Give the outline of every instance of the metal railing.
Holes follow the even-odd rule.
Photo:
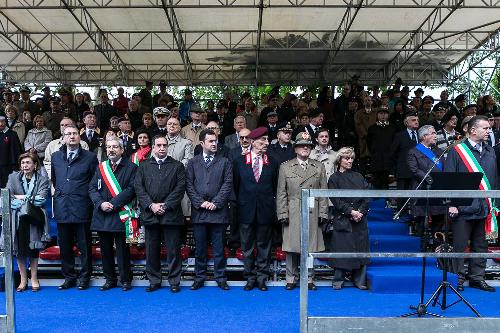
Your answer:
[[[300,332],[349,332],[353,331],[370,332],[394,332],[419,333],[423,331],[444,332],[490,332],[497,331],[500,326],[500,318],[434,318],[430,320],[414,320],[406,318],[392,317],[308,317],[308,269],[313,267],[314,258],[330,259],[335,258],[422,258],[426,257],[441,258],[493,258],[498,257],[498,253],[387,253],[309,253],[309,220],[310,198],[322,197],[357,198],[427,198],[431,199],[440,198],[500,198],[500,191],[456,190],[452,191],[440,190],[338,190],[313,189],[303,189],[301,195],[301,232],[300,285]]]
[[[14,289],[13,266],[12,245],[11,230],[12,226],[10,208],[10,194],[8,189],[1,189],[1,212],[4,243],[3,253],[1,254],[0,261],[0,267],[5,267],[5,290],[6,314],[0,315],[0,332],[15,333],[15,322]]]

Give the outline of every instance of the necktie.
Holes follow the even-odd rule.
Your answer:
[[[128,136],[129,135],[124,134],[122,138],[124,147],[125,147],[127,146]]]
[[[303,162],[301,164],[302,169],[305,171],[307,168],[307,163]]]
[[[207,155],[205,159],[205,162],[207,166],[211,163],[213,156],[211,155]]]
[[[476,144],[475,147],[475,149],[479,152],[481,152],[481,145],[480,144]]]
[[[73,152],[69,152],[68,157],[68,162],[71,162],[73,160],[74,156],[75,153]]]
[[[88,134],[87,136],[89,141],[92,141],[93,131],[94,130],[90,130],[89,129]]]
[[[114,162],[113,161],[111,167],[113,172],[115,172],[117,167],[117,164]]]
[[[417,138],[415,132],[415,131],[410,132],[412,133],[411,137],[412,141],[415,141],[413,142],[417,143]]]
[[[253,169],[252,167],[254,175],[256,182],[258,182],[260,177],[260,157],[258,156],[256,156],[254,160]]]

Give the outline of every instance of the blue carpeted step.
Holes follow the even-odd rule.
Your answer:
[[[420,291],[421,279],[421,266],[417,265],[402,265],[398,266],[368,266],[368,278],[373,292],[388,293],[416,293]],[[442,282],[442,271],[433,266],[427,266],[426,273],[426,284],[425,288],[426,292],[431,292],[437,288],[441,280]],[[457,279],[455,274],[448,274],[448,280],[454,285],[456,285]]]
[[[385,267],[389,269],[396,266],[420,266],[421,268],[422,262],[422,258],[372,258],[370,262],[370,267]],[[431,266],[436,267],[436,258],[426,258],[426,266]]]
[[[405,224],[396,223],[392,222],[378,222],[374,223],[368,223],[369,232],[370,236],[381,235],[403,235],[408,234],[408,226]]]
[[[417,237],[413,237],[405,235],[370,235],[369,239],[370,241],[370,251],[373,252],[420,252],[420,239]]]

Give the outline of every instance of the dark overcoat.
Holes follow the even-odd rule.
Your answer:
[[[135,198],[134,181],[137,169],[137,166],[127,158],[123,157],[118,164],[114,174],[122,190],[114,199],[104,180],[98,167],[90,184],[89,191],[90,197],[94,205],[93,216],[91,224],[91,230],[110,232],[125,232],[125,224],[120,220],[119,213],[122,207],[129,203]],[[111,212],[104,212],[100,207],[103,202],[110,202],[114,208]]]
[[[369,127],[366,140],[371,157],[370,163],[372,172],[386,171],[388,172],[394,169],[393,167],[390,149],[387,148],[392,144],[395,132],[395,127],[391,124],[384,126],[375,124]]]
[[[160,224],[163,225],[183,225],[184,221],[181,206],[181,201],[185,192],[185,170],[183,164],[168,156],[162,165],[159,165],[154,157],[149,158],[140,164],[136,175],[134,185],[141,213],[140,218],[141,224],[148,225]],[[164,203],[166,212],[162,215],[155,215],[150,208],[152,203]]]
[[[51,163],[51,179],[55,190],[53,198],[53,211],[57,223],[88,223],[91,219],[93,209],[93,205],[89,195],[89,185],[98,164],[97,156],[93,153],[83,149],[79,148],[76,156],[70,163],[67,158],[67,146],[63,145],[60,149],[52,154]]]
[[[258,183],[255,179],[252,168],[252,162],[247,163],[247,155],[243,155],[233,160],[233,181],[235,193],[237,198],[238,212],[238,219],[241,224],[249,224],[253,223],[262,224],[273,224],[276,220],[276,194],[279,169],[279,165],[275,159],[267,155],[268,163],[263,164],[262,170]]]
[[[229,214],[228,203],[232,190],[232,167],[230,161],[226,158],[216,154],[214,158],[208,166],[204,161],[203,154],[199,154],[189,161],[186,168],[186,190],[191,202],[191,218],[193,223],[212,223],[225,224],[229,223]],[[217,208],[212,211],[200,207],[204,201],[213,202]]]
[[[367,218],[368,211],[369,199],[365,198],[342,198],[334,197],[330,199],[334,206],[333,223],[333,227],[330,248],[333,252],[369,252],[369,244]],[[328,181],[328,189],[368,189],[368,184],[362,175],[353,171],[345,171],[343,172],[335,172]],[[351,258],[347,259],[333,259],[332,262],[334,267],[347,270],[358,269],[369,263],[369,258],[362,258],[358,259]],[[356,222],[350,219],[350,213],[353,209],[359,211],[364,215],[360,222]],[[349,224],[347,228],[341,226],[340,219],[347,220]]]
[[[465,143],[469,148],[484,171],[493,190],[497,190],[497,165],[495,152],[493,147],[490,146],[485,143],[482,144],[482,150],[480,154],[475,148],[474,150],[467,139]],[[486,200],[477,198],[473,200],[470,206],[462,206],[458,207],[459,213],[459,217],[467,220],[487,218],[488,210]],[[454,148],[451,148],[448,153],[444,166],[444,172],[469,172]]]

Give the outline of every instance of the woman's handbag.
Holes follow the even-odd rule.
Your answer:
[[[39,186],[36,182],[36,186],[31,195],[27,197],[20,208],[19,213],[19,221],[22,223],[28,223],[32,224],[36,226],[44,226],[45,222],[45,214],[41,208],[34,205],[34,197],[33,193],[36,193],[35,189]],[[34,181],[37,182],[37,176],[35,175]]]
[[[44,226],[45,222],[45,215],[43,211],[40,207],[35,206],[33,202],[32,203],[32,198],[30,198],[24,202],[21,207],[19,213],[19,221],[23,223],[28,223],[32,224],[36,226]]]

